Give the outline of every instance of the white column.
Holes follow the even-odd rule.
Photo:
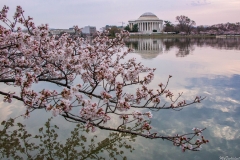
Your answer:
[[[151,22],[151,33],[153,29],[153,22]]]
[[[148,21],[147,24],[147,32],[149,28],[148,29],[149,25],[148,23],[149,23]]]
[[[161,21],[161,32],[163,29],[163,23]]]
[[[152,22],[150,22],[150,30],[152,33]]]

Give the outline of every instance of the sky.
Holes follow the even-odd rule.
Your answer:
[[[25,12],[25,16],[32,16],[36,25],[45,24],[49,24],[50,28],[69,28],[75,25],[82,27],[90,25],[95,26],[99,29],[107,25],[114,25],[121,26],[124,21],[124,26],[127,25],[129,20],[137,20],[144,12],[153,12],[159,19],[171,21],[172,23],[176,23],[175,16],[184,15],[195,21],[197,25],[209,25],[228,22],[233,23],[240,21],[240,0],[1,0],[0,5],[1,9],[5,5],[9,6],[9,16],[12,17],[17,5],[21,5]]]

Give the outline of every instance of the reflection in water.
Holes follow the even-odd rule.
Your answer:
[[[60,129],[55,125],[51,125],[51,118],[46,122],[44,127],[39,128],[39,134],[33,135],[29,134],[24,125],[20,123],[15,123],[13,119],[9,119],[8,121],[2,121],[0,128],[0,159],[7,159],[11,158],[16,159],[47,159],[51,160],[58,159],[70,159],[68,160],[77,159],[106,159],[103,157],[108,157],[107,159],[115,158],[119,157],[122,159],[126,159],[124,152],[129,151],[131,152],[135,149],[128,143],[135,141],[135,137],[127,134],[114,133],[110,133],[109,136],[100,142],[97,142],[97,136],[94,136],[88,139],[85,135],[87,134],[82,125],[78,124],[76,126],[71,132],[71,137],[67,138],[65,144],[58,140],[58,133],[57,129]]]
[[[137,56],[137,52],[132,54],[132,57],[136,57],[145,65],[158,68],[155,72],[155,81],[161,80],[169,74],[174,75],[170,85],[178,92],[183,92],[186,99],[190,99],[192,96],[199,95],[207,97],[201,104],[184,109],[179,113],[174,112],[168,113],[163,111],[158,113],[153,113],[152,125],[159,129],[159,132],[166,134],[175,134],[175,130],[188,130],[194,126],[203,127],[207,127],[205,135],[211,142],[199,152],[191,153],[190,152],[182,154],[173,148],[168,144],[162,144],[157,142],[153,142],[152,146],[148,146],[146,154],[152,150],[156,151],[151,153],[152,159],[165,159],[169,160],[176,159],[217,159],[220,157],[236,157],[236,159],[240,159],[240,92],[240,38],[227,38],[223,39],[211,38],[174,38],[170,39],[162,39],[163,47],[163,52],[168,54],[160,55],[149,62]],[[187,58],[175,58],[175,55]],[[134,153],[139,152],[137,147]],[[144,144],[149,142],[142,140]],[[143,159],[147,159],[145,156]]]
[[[176,54],[177,57],[184,57],[188,55],[193,51],[194,51],[194,45],[195,44],[191,43],[191,40],[193,39],[187,38],[183,39],[164,39],[165,52],[167,52],[174,47],[177,47],[178,49],[177,53]]]
[[[125,44],[135,50],[135,53],[128,55],[137,58],[146,66],[156,67],[154,83],[157,85],[161,80],[166,78],[170,74],[174,76],[170,84],[172,89],[177,91],[173,93],[184,92],[184,99],[190,99],[195,95],[208,96],[201,104],[184,109],[180,112],[166,112],[163,110],[153,114],[152,124],[156,130],[165,135],[170,134],[175,135],[177,131],[187,132],[197,126],[201,128],[207,127],[205,134],[210,143],[202,148],[201,152],[189,152],[181,153],[180,149],[175,147],[170,143],[165,141],[157,141],[136,137],[137,143],[133,143],[135,138],[128,135],[120,135],[116,133],[110,133],[107,139],[104,131],[101,131],[97,138],[82,131],[81,125],[74,128],[65,124],[66,129],[72,132],[69,138],[61,137],[65,133],[60,132],[55,126],[50,126],[50,121],[46,123],[45,127],[40,130],[39,134],[27,135],[31,132],[25,132],[26,128],[19,124],[11,122],[6,123],[16,125],[11,126],[4,124],[0,127],[0,158],[5,159],[12,156],[12,159],[37,159],[37,155],[41,159],[97,159],[113,157],[117,159],[121,159],[125,156],[129,159],[162,159],[166,160],[179,159],[190,160],[207,159],[219,159],[220,156],[225,157],[240,157],[240,77],[240,45],[239,38],[228,38],[224,39],[208,38],[199,38],[195,39],[183,38],[171,39],[131,39]],[[12,103],[11,106],[2,105],[0,109],[2,116],[15,117],[21,112],[18,104]],[[39,111],[33,119],[29,120],[34,126],[39,119],[47,118]],[[188,58],[175,58],[176,54],[183,57]],[[133,150],[133,144],[135,149],[133,154],[129,153]],[[158,57],[157,56],[163,53],[168,53]],[[8,115],[8,111],[15,114]],[[99,140],[100,136],[105,137]]]
[[[206,46],[210,46],[211,47],[220,49],[235,50],[240,50],[240,38],[238,37],[234,37],[236,38],[206,38],[192,39],[193,43],[200,47]]]
[[[162,39],[130,39],[126,42],[126,46],[130,48],[134,49],[134,52],[139,54],[145,59],[150,59],[154,58],[158,56],[158,54],[163,53],[163,44]]]
[[[184,48],[184,46],[189,47],[189,46],[193,46],[195,45],[199,47],[211,47],[221,49],[239,50],[240,50],[240,38],[173,38],[171,39],[164,39],[164,44],[165,48],[167,51],[174,47],[180,48]]]
[[[221,49],[236,50],[240,50],[240,38],[169,38],[167,39],[130,39],[126,41],[126,46],[130,48],[134,49],[134,52],[139,54],[145,59],[151,59],[157,57],[159,53],[160,54],[164,52],[167,52],[173,49],[173,48],[177,48],[178,50],[176,54],[177,57],[184,57],[190,54],[194,51],[195,47],[195,46],[202,47],[211,47]]]

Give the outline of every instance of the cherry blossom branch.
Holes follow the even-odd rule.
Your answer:
[[[189,133],[180,135],[170,136],[166,136],[158,135],[157,133],[149,134],[145,134],[140,132],[136,132],[129,130],[117,128],[117,129],[96,124],[92,123],[89,125],[92,127],[97,127],[103,130],[113,131],[123,133],[128,133],[134,135],[140,136],[149,139],[158,139],[167,140],[172,142],[177,146],[181,146],[184,153],[185,149],[186,150],[198,151],[202,144],[204,144],[208,143],[208,140],[205,140],[202,136],[200,141],[200,139],[197,139],[195,142],[191,142],[191,139],[192,141],[194,137],[198,136],[202,135],[200,134],[207,128],[201,129],[192,129],[196,132],[192,133]],[[69,119],[74,120],[71,122],[79,122],[79,121],[85,124],[89,122],[80,119],[69,116],[69,114],[67,113],[63,113],[62,115],[65,119]]]
[[[126,31],[116,34],[116,38],[112,39],[108,37],[108,30],[102,33],[98,32],[96,38],[92,40],[92,43],[82,38],[73,38],[69,34],[65,33],[58,37],[49,35],[49,30],[48,25],[35,26],[32,17],[24,18],[22,7],[18,6],[12,23],[13,28],[17,23],[27,28],[28,32],[25,34],[19,26],[16,31],[0,26],[0,82],[20,90],[16,96],[12,91],[6,92],[1,91],[0,94],[4,96],[4,102],[11,103],[12,98],[23,102],[26,107],[25,117],[29,117],[31,112],[38,109],[44,109],[52,112],[53,116],[61,115],[67,120],[73,122],[85,123],[86,127],[94,132],[96,128],[113,131],[129,133],[147,138],[160,138],[172,141],[174,145],[181,146],[183,150],[195,150],[199,149],[201,144],[208,142],[203,138],[197,142],[192,142],[194,137],[204,130],[197,129],[194,133],[178,136],[162,136],[153,132],[150,124],[152,116],[151,111],[158,111],[162,109],[172,109],[178,111],[187,106],[201,102],[204,98],[198,96],[194,99],[187,102],[181,99],[182,93],[178,94],[175,99],[172,92],[167,89],[171,77],[171,74],[164,86],[161,82],[154,90],[147,86],[153,81],[155,68],[146,67],[140,63],[136,62],[136,58],[126,59],[127,55],[131,52],[131,49],[126,49],[124,41],[130,34]],[[8,7],[4,6],[3,10],[0,13],[0,21],[6,22]],[[106,122],[119,118],[117,126],[112,126],[106,127]],[[59,87],[57,91],[47,88],[44,84],[54,84]],[[38,84],[44,82],[37,90],[33,85]],[[72,110],[72,107],[80,109],[77,113]]]

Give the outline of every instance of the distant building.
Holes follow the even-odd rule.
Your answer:
[[[139,32],[148,33],[152,33],[154,29],[155,30],[158,32],[162,32],[163,28],[163,20],[161,20],[154,14],[150,12],[147,12],[143,14],[136,20],[130,20],[129,22],[129,26],[132,30],[133,25],[136,24],[138,25],[138,30]]]
[[[86,26],[81,30],[83,34],[94,35],[97,31],[95,26]]]

